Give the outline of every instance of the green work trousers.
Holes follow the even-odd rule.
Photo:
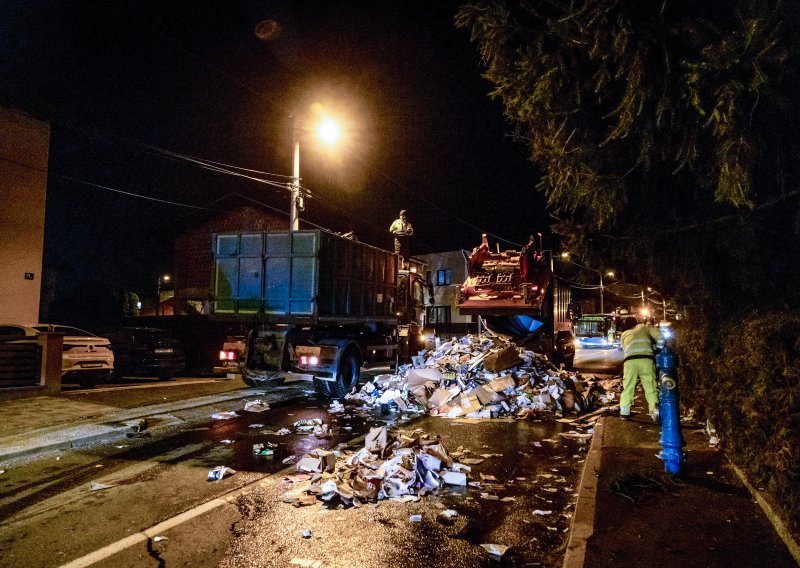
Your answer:
[[[656,409],[658,402],[658,396],[656,382],[656,374],[654,361],[650,359],[633,359],[624,362],[623,371],[623,391],[620,397],[620,408],[630,409],[633,402],[637,380],[641,381],[650,412],[651,413]]]

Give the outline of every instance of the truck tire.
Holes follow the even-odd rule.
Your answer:
[[[330,394],[334,398],[343,398],[353,390],[357,386],[360,376],[360,363],[358,355],[351,348],[344,353],[339,363],[337,372],[336,381],[328,382]]]
[[[565,368],[568,371],[573,371],[574,369],[574,354],[573,356],[569,357],[564,360]]]
[[[321,398],[331,398],[335,395],[333,395],[330,387],[333,383],[330,381],[325,381],[314,377],[313,382],[314,386],[317,396]]]

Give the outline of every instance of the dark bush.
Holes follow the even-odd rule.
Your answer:
[[[678,346],[682,368],[682,400],[685,405],[696,410],[701,418],[709,418],[722,439],[727,455],[744,470],[755,485],[766,488],[770,495],[784,508],[796,532],[800,526],[800,314],[796,310],[752,315],[716,326],[687,323],[680,326]]]

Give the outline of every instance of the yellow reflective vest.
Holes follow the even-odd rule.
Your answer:
[[[654,359],[654,347],[658,341],[663,341],[663,336],[657,328],[638,323],[635,327],[621,334],[620,341],[624,356],[625,361],[633,359]]]

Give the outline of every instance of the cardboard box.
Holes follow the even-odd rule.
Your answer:
[[[522,361],[518,353],[518,349],[514,346],[509,346],[501,350],[493,353],[492,353],[485,357],[483,362],[486,369],[491,372],[499,372],[515,366],[521,363]]]
[[[496,392],[501,392],[505,390],[510,387],[516,387],[514,380],[511,376],[506,376],[502,377],[499,377],[493,380],[487,385],[492,391]]]

